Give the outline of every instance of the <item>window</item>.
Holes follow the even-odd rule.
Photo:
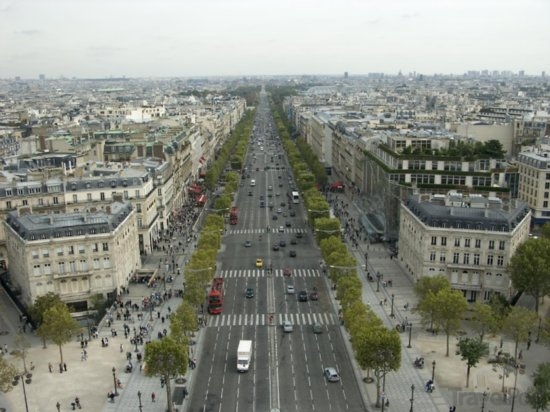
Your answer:
[[[69,255],[73,255],[75,253],[74,251],[74,247],[75,246],[71,245],[69,246],[68,247],[68,253]]]
[[[69,264],[69,272],[71,273],[75,273],[77,270],[76,266],[76,262],[74,261],[70,261]]]
[[[502,273],[496,273],[497,278],[498,277],[502,277]]]
[[[94,245],[92,247],[92,252],[97,252],[99,251],[98,244],[99,243],[94,243]]]
[[[32,258],[34,259],[38,259],[39,257],[39,252],[37,251],[32,251]]]
[[[78,198],[76,194],[74,194],[73,193],[72,198],[73,203],[77,203],[78,202]]]
[[[93,261],[93,266],[94,270],[99,270],[100,268],[100,259],[98,258],[94,258]]]
[[[501,267],[504,266],[504,256],[499,255],[498,257],[497,255],[497,266]]]
[[[475,265],[479,265],[480,263],[480,254],[476,253],[474,254],[473,263]]]
[[[493,255],[488,255],[487,258],[487,265],[493,265],[494,261],[494,259]]]
[[[52,273],[51,265],[50,263],[46,263],[45,265],[44,263],[44,274],[47,275],[51,275]]]
[[[58,256],[63,256],[64,252],[64,251],[63,247],[58,247],[56,250],[57,257]]]
[[[481,246],[481,240],[479,239],[475,239],[475,248],[480,248]]]
[[[100,200],[104,201],[105,199],[105,194],[104,192],[100,192]]]
[[[58,203],[59,205],[59,200],[57,196],[54,196],[52,200],[53,200],[53,204],[57,205]]]
[[[6,201],[6,207],[7,209],[11,209],[12,207],[11,201]]]
[[[78,246],[79,250],[79,254],[84,254],[85,252],[85,247],[84,245],[80,245]]]
[[[437,238],[436,236],[432,236],[431,239],[431,245],[436,245]]]
[[[42,249],[42,254],[44,258],[48,258],[49,256],[49,250],[45,249],[43,251]]]
[[[43,204],[43,199],[41,198],[38,199],[38,204],[39,206],[43,206],[44,202]]]
[[[494,240],[490,240],[489,243],[489,249],[493,249],[495,248],[495,244]]]
[[[86,259],[82,259],[79,261],[80,265],[80,270],[82,271],[86,271],[88,270],[88,266],[87,261]]]
[[[440,254],[440,263],[445,263],[446,259],[446,257],[443,253],[441,256]]]
[[[468,265],[469,263],[469,253],[464,253],[463,258],[463,264]]]
[[[39,264],[35,265],[34,264],[33,271],[33,275],[36,276],[40,276],[41,274],[41,265],[37,265]]]
[[[158,188],[157,190],[157,194],[158,196],[162,196],[162,188]]]
[[[58,265],[58,271],[60,274],[64,274],[65,272],[65,263],[63,262],[59,262]]]
[[[430,255],[430,261],[434,261],[436,260],[436,256],[435,252],[431,252]]]
[[[499,241],[499,250],[505,250],[505,241]]]
[[[110,258],[108,257],[104,257],[103,260],[103,265],[104,269],[109,269],[110,267]]]
[[[454,253],[453,256],[453,262],[454,264],[458,264],[459,262],[459,253]]]
[[[126,189],[123,193],[123,196],[125,200],[129,199],[128,191]]]
[[[139,190],[135,190],[135,198],[139,199],[140,197],[140,192]]]
[[[27,199],[23,199],[22,202],[23,206],[28,206],[28,201]]]
[[[454,242],[454,246],[456,247],[460,247],[460,238],[455,238]]]
[[[468,247],[470,247],[471,239],[468,238],[464,240],[464,247],[470,248]]]
[[[141,229],[143,226],[143,220],[140,216],[137,220],[138,229],[139,228]]]
[[[102,243],[102,250],[105,251],[109,251],[109,244],[107,242],[103,242],[105,243]]]
[[[136,205],[136,211],[139,213],[143,212],[142,211],[141,205],[142,204],[138,203]]]
[[[89,193],[87,195],[87,201],[90,202],[92,201],[92,195],[93,194]]]
[[[442,246],[446,246],[447,240],[447,238],[446,237],[442,237],[441,240],[441,244]]]

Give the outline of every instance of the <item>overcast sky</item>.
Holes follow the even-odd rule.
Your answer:
[[[373,72],[396,73],[463,73],[468,70],[525,70],[526,74],[550,73],[550,0],[220,0],[0,0],[0,78],[15,77],[36,78],[40,72],[49,77],[107,77],[111,76],[142,77],[235,75],[341,74],[347,71],[352,75]]]

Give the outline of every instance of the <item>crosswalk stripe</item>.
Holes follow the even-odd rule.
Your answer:
[[[226,270],[222,270],[219,275],[224,278],[247,278],[264,277],[268,275],[267,271],[264,269],[230,269]],[[317,277],[321,276],[321,272],[316,269],[292,269],[292,277]],[[273,269],[273,277],[283,277],[283,269]]]
[[[219,314],[221,315],[209,316],[208,321],[208,327],[214,327],[250,326],[265,326],[269,324],[269,314]],[[276,325],[280,325],[284,321],[288,321],[297,326],[312,325],[316,323],[323,325],[333,325],[338,323],[335,316],[330,313],[280,313],[275,316]]]

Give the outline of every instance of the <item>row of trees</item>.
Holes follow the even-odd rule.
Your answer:
[[[381,387],[384,385],[386,373],[399,370],[401,362],[401,342],[399,334],[396,330],[388,329],[369,307],[362,302],[362,285],[357,273],[357,261],[349,252],[341,236],[341,225],[338,219],[330,218],[330,206],[318,188],[326,186],[327,178],[326,173],[317,160],[313,161],[313,154],[308,146],[299,139],[295,142],[289,138],[288,122],[284,121],[283,111],[280,105],[274,106],[272,100],[272,111],[275,115],[275,120],[287,154],[310,221],[316,236],[329,278],[334,287],[341,306],[341,319],[348,331],[358,364],[367,371],[367,380],[372,370],[377,388],[376,406],[380,406]]]

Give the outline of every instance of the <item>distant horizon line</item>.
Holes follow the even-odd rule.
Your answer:
[[[0,77],[0,81],[10,80],[21,81],[68,80],[99,81],[97,80],[121,81],[147,79],[195,79],[199,78],[206,79],[241,78],[278,78],[291,77],[295,78],[308,77],[353,78],[376,78],[387,77],[391,78],[400,77],[406,78],[429,77],[469,77],[474,76],[494,78],[499,77],[531,78],[546,77],[546,71],[542,71],[538,74],[529,74],[521,70],[516,72],[509,70],[470,70],[460,74],[454,73],[433,73],[429,74],[417,72],[400,73],[370,72],[362,74],[350,74],[345,72],[337,74],[251,74],[229,75],[201,75],[157,76],[119,76],[87,77],[68,76],[48,77],[47,75],[39,74],[35,77],[24,77],[18,76],[4,77]]]

